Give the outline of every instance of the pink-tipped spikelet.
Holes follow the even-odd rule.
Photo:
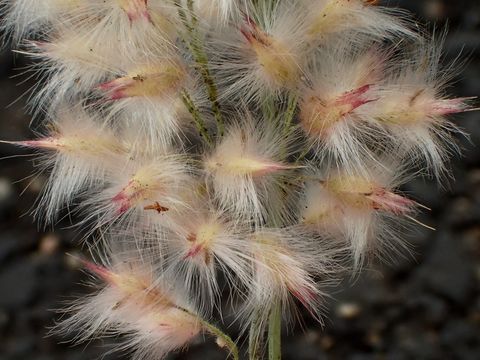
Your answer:
[[[304,198],[304,203],[301,218],[301,223],[310,228],[339,239],[346,240],[351,249],[354,260],[355,267],[361,266],[372,253],[387,257],[388,252],[401,250],[405,245],[401,242],[400,237],[395,231],[407,225],[409,220],[415,222],[412,217],[420,205],[414,201],[396,192],[396,188],[402,184],[408,179],[401,168],[397,167],[393,170],[391,159],[380,162],[365,161],[369,166],[364,169],[353,171],[351,169],[331,171],[324,175],[318,173],[308,178]]]
[[[284,161],[288,155],[289,139],[282,138],[272,130],[267,130],[261,126],[255,127],[248,121],[243,120],[243,128],[238,125],[233,125],[214,151],[204,159],[204,168],[208,181],[212,186],[214,196],[221,209],[231,212],[236,216],[245,219],[252,219],[256,222],[262,222],[270,214],[276,214],[277,219],[287,218],[289,210],[283,200],[284,196],[282,192],[282,177],[293,173],[295,166]],[[245,114],[244,116],[247,120],[251,115]]]
[[[121,351],[130,351],[134,359],[161,359],[170,351],[186,347],[191,340],[202,332],[202,323],[199,317],[190,310],[184,298],[177,295],[168,290],[167,284],[159,286],[153,272],[145,264],[125,263],[114,264],[109,267],[105,267],[86,262],[84,267],[105,284],[94,294],[73,305],[69,310],[73,314],[57,325],[56,331],[63,332],[73,329],[83,329],[74,339],[78,342],[82,342],[103,334],[126,335],[124,342],[120,347]]]
[[[318,158],[325,158],[346,167],[357,166],[362,166],[363,158],[368,157],[372,149],[379,149],[382,145],[382,138],[381,125],[376,123],[369,105],[379,100],[378,87],[384,76],[384,70],[387,60],[387,56],[375,49],[369,49],[365,51],[357,51],[339,46],[330,52],[324,51],[318,55],[318,63],[314,66],[311,85],[303,88],[301,92],[299,119],[301,128],[306,135],[309,143]]]
[[[215,300],[220,294],[220,286],[218,282],[218,272],[224,272],[230,288],[241,293],[251,283],[251,273],[250,269],[251,257],[248,242],[245,237],[245,229],[214,208],[206,199],[198,199],[191,208],[174,216],[174,223],[167,237],[168,254],[167,259],[167,272],[172,272],[173,276],[189,290],[198,294],[197,304],[201,309],[210,310],[216,304]]]
[[[92,205],[96,211],[89,211],[86,219],[95,223],[94,227],[98,228],[114,223],[124,231],[141,225],[142,228],[155,228],[164,222],[169,223],[170,214],[190,207],[185,200],[185,194],[191,187],[193,181],[191,167],[182,155],[159,154],[155,155],[135,156],[128,154],[116,164],[107,178],[105,186],[83,204],[84,208],[91,210]]]
[[[97,262],[83,262],[86,270],[103,283],[91,294],[74,303],[56,329],[80,342],[102,337],[121,337],[120,351],[128,351],[135,360],[161,359],[208,334],[235,360],[241,359],[236,344],[227,334],[204,318],[209,315],[240,322],[242,334],[249,332],[249,359],[280,358],[281,320],[302,320],[302,313],[322,323],[326,286],[349,273],[355,274],[374,259],[395,261],[408,246],[401,237],[415,225],[428,227],[414,218],[423,206],[398,190],[417,175],[433,175],[440,183],[447,177],[450,154],[458,149],[453,136],[463,131],[449,120],[450,115],[475,110],[473,98],[451,98],[446,90],[453,75],[452,67],[441,69],[441,42],[436,41],[404,12],[381,6],[377,0],[0,0],[1,27],[18,52],[34,61],[24,72],[30,79],[41,79],[32,88],[28,106],[41,130],[35,140],[1,141],[39,152],[37,163],[51,174],[34,211],[36,216],[52,223],[59,213],[75,211],[81,227],[88,229],[82,240]]]
[[[48,222],[53,221],[60,210],[68,208],[74,198],[81,192],[90,192],[103,184],[112,167],[127,151],[111,129],[103,127],[97,119],[93,118],[79,107],[71,107],[58,111],[57,119],[48,124],[46,135],[36,140],[18,141],[11,143],[24,147],[35,149],[43,153],[39,157],[39,166],[44,169],[49,169],[51,173],[47,185],[44,190],[35,213],[38,217],[44,219]]]
[[[323,45],[331,41],[343,41],[347,38],[352,43],[365,41],[365,37],[371,41],[387,39],[393,36],[413,36],[414,34],[406,25],[400,11],[399,13],[383,7],[375,6],[377,1],[359,0],[303,0],[299,2],[304,4],[306,12],[306,18],[305,35],[309,42]],[[347,37],[340,37],[347,32],[354,32],[355,36]]]
[[[443,175],[446,170],[445,165],[449,158],[452,151],[459,151],[451,133],[461,133],[461,130],[447,119],[447,115],[473,110],[469,99],[461,98],[448,98],[445,94],[445,87],[453,73],[438,68],[442,49],[437,42],[425,42],[416,49],[407,65],[395,69],[382,83],[379,90],[379,100],[372,104],[372,116],[381,123],[396,148],[404,152],[406,157],[423,163],[426,170],[437,176]]]
[[[153,147],[167,148],[180,132],[178,115],[181,104],[182,92],[188,89],[193,93],[193,87],[192,82],[183,63],[176,58],[164,58],[152,63],[130,63],[121,74],[110,81],[98,84],[97,89],[106,102],[103,106],[107,112],[106,120],[137,131],[139,136],[146,138]]]
[[[255,303],[253,308],[274,306],[277,301],[288,303],[293,299],[297,300],[313,314],[317,314],[320,307],[319,302],[321,293],[313,277],[319,273],[325,273],[325,268],[322,268],[328,264],[323,263],[321,258],[315,258],[315,252],[309,252],[308,244],[311,239],[302,243],[301,238],[302,232],[298,229],[263,229],[254,233],[251,240],[252,252],[255,257],[255,263],[256,269],[254,282],[252,286],[250,301]],[[268,307],[264,313],[269,314]]]
[[[249,292],[242,315],[246,320],[245,325],[256,323],[256,328],[250,341],[257,342],[262,340],[258,337],[268,324],[270,316],[279,310],[284,318],[296,320],[298,316],[297,305],[303,307],[312,317],[321,322],[321,314],[325,295],[320,287],[319,278],[325,282],[326,277],[339,270],[334,263],[335,251],[326,247],[323,241],[304,228],[296,226],[289,228],[265,228],[254,233],[250,237],[251,250],[254,257],[254,276],[249,288]]]
[[[213,44],[221,47],[215,49],[212,61],[218,64],[218,78],[219,84],[224,90],[226,98],[237,98],[247,102],[262,102],[265,96],[271,94],[279,94],[286,91],[294,91],[301,83],[306,62],[307,51],[302,36],[302,23],[296,20],[301,15],[295,7],[287,2],[280,2],[276,5],[265,5],[263,1],[249,7],[244,16],[237,21],[236,25],[237,29],[223,38],[218,40],[218,44]],[[273,10],[269,9],[273,6]]]

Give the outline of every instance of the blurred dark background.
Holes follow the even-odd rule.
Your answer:
[[[438,229],[434,232],[420,229],[418,233],[408,238],[414,247],[413,255],[389,266],[377,266],[361,275],[355,282],[347,281],[335,290],[329,303],[325,328],[307,320],[303,328],[289,329],[284,341],[284,360],[342,359],[364,360],[371,359],[480,359],[480,112],[457,115],[454,120],[470,134],[470,142],[464,138],[458,139],[464,149],[462,158],[455,158],[452,165],[455,179],[448,188],[441,189],[433,182],[419,178],[403,189],[416,199],[432,209],[420,219]],[[0,144],[0,222],[0,360],[87,360],[100,358],[110,345],[97,342],[87,345],[74,346],[60,343],[64,339],[46,336],[56,316],[52,310],[61,307],[61,302],[87,291],[80,284],[85,276],[74,259],[64,254],[81,252],[73,229],[68,229],[68,222],[57,225],[54,233],[52,229],[39,229],[28,212],[45,180],[45,176],[31,177],[35,170],[26,152]],[[446,43],[446,60],[451,60],[461,53],[468,61],[450,92],[456,96],[480,96],[480,0],[398,0],[387,2],[413,11],[422,24],[437,24],[437,28],[450,27]],[[25,60],[5,49],[0,56],[0,139],[25,139],[33,137],[28,127],[30,119],[25,113],[26,92],[33,82],[21,82],[26,78],[20,74]],[[208,342],[191,346],[188,352],[172,355],[172,359],[223,359],[225,355]],[[122,359],[122,355],[114,354],[105,359]]]

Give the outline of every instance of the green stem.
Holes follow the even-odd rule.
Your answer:
[[[262,321],[262,317],[258,309],[254,315],[253,320],[250,326],[249,337],[249,360],[261,360],[263,336],[264,334],[264,329],[261,323]]]
[[[234,360],[239,360],[239,354],[238,349],[234,341],[226,334],[218,328],[215,326],[203,320],[202,319],[202,324],[205,330],[209,333],[214,336],[222,342],[229,351],[229,355],[231,355],[232,356]]]
[[[174,1],[178,9],[179,16],[185,27],[190,38],[190,40],[187,44],[194,58],[207,89],[208,97],[211,103],[214,116],[216,120],[218,134],[223,137],[225,130],[223,116],[222,117],[220,106],[218,99],[218,91],[215,83],[211,75],[208,64],[208,57],[203,47],[203,45],[197,30],[198,20],[195,14],[193,5],[194,5],[193,0],[187,0],[187,6],[190,14],[191,22],[189,22],[185,11],[178,0]]]
[[[271,125],[275,126],[279,125],[275,122],[276,118],[276,109],[277,105],[274,100],[272,96],[265,96],[261,102],[261,108],[264,120],[269,122]]]
[[[306,147],[303,152],[299,155],[295,162],[295,165],[298,165],[301,161],[305,160],[304,159],[310,151],[312,149],[310,149],[307,144]]]
[[[296,111],[298,102],[298,96],[296,95],[290,95],[288,99],[288,105],[285,114],[285,120],[284,124],[285,134],[286,136],[290,135],[291,130],[294,116],[295,116]]]
[[[234,341],[230,337],[217,327],[212,324],[201,318],[197,315],[186,309],[181,307],[177,307],[178,309],[195,318],[200,322],[204,331],[216,337],[217,339],[217,343],[220,345],[221,344],[229,350],[229,355],[231,355],[234,360],[239,360],[239,354],[238,349]],[[218,340],[222,340],[220,343]]]
[[[293,120],[295,116],[297,108],[298,98],[296,95],[289,95],[287,106],[283,113],[283,117],[280,117],[281,120],[283,120],[283,124],[278,124],[281,126],[283,125],[283,135],[284,143],[282,149],[282,153],[284,160],[288,160],[289,151],[289,138],[292,132],[292,128]]]
[[[188,32],[191,33],[194,31],[193,27],[189,24],[186,13],[182,6],[180,2],[180,0],[175,0],[174,3],[175,5],[178,9],[178,13],[181,20]]]
[[[198,19],[194,11],[194,0],[187,0],[187,6],[190,12],[191,17],[192,21],[192,26],[195,27],[196,27],[198,23]]]
[[[195,124],[200,134],[209,146],[213,145],[213,142],[209,134],[205,123],[198,109],[195,104],[186,90],[181,91],[182,100],[187,109],[192,116]]]
[[[281,336],[282,314],[281,304],[276,304],[273,308],[270,314],[269,321],[268,338],[269,356],[269,360],[281,360]]]

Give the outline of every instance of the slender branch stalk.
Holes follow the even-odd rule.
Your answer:
[[[217,125],[218,135],[223,136],[225,131],[224,121],[222,115],[218,98],[218,89],[211,75],[208,62],[208,56],[204,49],[203,44],[197,31],[198,19],[194,11],[194,4],[193,0],[187,0],[187,6],[189,11],[191,22],[189,22],[185,11],[178,0],[174,1],[178,9],[179,16],[185,27],[190,38],[187,45],[196,63],[205,85],[207,89],[208,97],[211,103],[212,109]]]
[[[207,322],[202,320],[202,324],[205,330],[212,335],[219,339],[224,347],[228,349],[231,356],[234,360],[239,360],[239,354],[238,349],[234,341],[226,334],[218,328],[215,326]]]
[[[200,134],[209,146],[213,145],[213,141],[209,133],[205,123],[198,109],[195,104],[186,90],[183,90],[181,94],[183,102],[189,112],[192,116],[195,124]]]
[[[272,309],[269,319],[268,340],[269,355],[268,360],[281,360],[281,337],[282,315],[282,310],[280,304],[276,304]]]
[[[264,328],[261,322],[261,315],[258,310],[254,315],[253,321],[250,326],[249,337],[249,360],[261,360],[263,338],[264,336]]]
[[[298,96],[296,95],[290,95],[288,99],[287,109],[286,109],[284,117],[284,132],[286,136],[290,135],[290,133],[292,129],[293,120],[295,116],[297,108],[298,100]]]
[[[308,145],[309,144],[304,145],[306,146],[304,150],[302,152],[297,158],[295,161],[295,165],[297,165],[302,161],[303,161],[306,156],[307,156],[311,149]]]

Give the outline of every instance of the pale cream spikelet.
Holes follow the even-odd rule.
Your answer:
[[[440,66],[441,46],[435,41],[420,44],[411,58],[403,62],[391,72],[379,89],[379,100],[369,104],[371,116],[384,126],[385,131],[390,135],[390,141],[394,147],[394,151],[404,153],[404,157],[426,166],[426,170],[439,178],[446,172],[446,164],[452,152],[458,152],[458,148],[451,133],[463,133],[460,129],[448,119],[448,115],[468,111],[476,110],[470,103],[469,98],[451,98],[445,95],[445,89],[453,76],[452,68],[443,70]]]
[[[319,239],[301,227],[293,227],[289,228],[267,228],[261,229],[251,235],[250,239],[253,257],[254,276],[242,315],[246,320],[246,324],[255,324],[257,336],[264,331],[272,311],[280,311],[282,319],[299,320],[296,303],[304,307],[312,317],[321,322],[321,313],[323,306],[323,300],[325,295],[320,288],[319,278],[325,285],[335,270],[333,258],[335,251],[328,248],[321,244]]]
[[[29,70],[48,80],[33,96],[30,105],[36,114],[41,114],[42,110],[46,112],[53,112],[64,103],[77,103],[92,97],[92,91],[98,84],[106,81],[112,77],[112,67],[119,66],[123,60],[119,60],[117,54],[109,52],[109,48],[90,40],[88,33],[64,26],[60,30],[53,32],[47,41],[30,41],[26,42],[23,50],[19,52],[28,56],[36,61]]]
[[[80,10],[83,0],[4,0],[0,4],[0,12],[3,16],[1,27],[6,33],[6,36],[11,37],[13,44],[17,45],[24,40],[34,38],[40,33],[44,35],[51,28],[52,23],[67,22],[66,15],[72,12]]]
[[[49,222],[54,220],[57,213],[64,208],[68,208],[75,196],[84,191],[90,192],[102,185],[105,181],[107,176],[114,167],[116,162],[124,156],[127,151],[114,132],[107,127],[101,125],[100,121],[78,107],[65,107],[57,112],[56,117],[44,126],[47,130],[46,134],[34,140],[10,142],[16,145],[39,150],[43,153],[38,160],[40,168],[51,170],[49,179],[39,201],[35,214]]]
[[[185,348],[190,342],[205,330],[201,319],[191,308],[185,296],[171,291],[166,281],[161,283],[149,264],[142,263],[141,257],[121,259],[106,267],[89,263],[85,263],[86,268],[97,278],[105,283],[96,292],[78,301],[65,310],[67,315],[56,327],[54,331],[60,333],[71,333],[73,329],[77,335],[73,338],[75,343],[82,343],[89,340],[107,335],[124,335],[124,339],[117,349],[130,352],[133,359],[163,359],[169,352]]]
[[[269,216],[281,222],[290,217],[287,198],[283,190],[285,178],[293,175],[293,171],[297,166],[290,164],[286,161],[289,153],[289,139],[285,138],[282,133],[263,125],[253,125],[250,114],[237,115],[244,118],[237,124],[230,126],[226,134],[211,152],[204,157],[203,166],[207,179],[207,184],[211,186],[213,197],[221,210],[232,213],[234,217],[242,219],[253,220],[255,224],[261,224]]]
[[[251,258],[249,244],[246,238],[246,230],[244,225],[233,220],[213,207],[205,197],[186,210],[173,215],[173,225],[166,239],[168,251],[165,267],[167,273],[171,273],[180,286],[184,287],[191,293],[197,294],[195,301],[201,309],[210,312],[214,306],[218,306],[222,290],[218,280],[220,273],[224,275],[228,286],[230,297],[234,294],[242,295],[251,280]]]
[[[397,36],[406,36],[414,38],[416,35],[410,28],[404,12],[390,8],[376,6],[377,1],[361,0],[302,0],[305,10],[305,37],[310,44],[329,45],[335,46],[338,42],[355,43],[361,44],[367,39],[380,41]]]
[[[356,171],[357,172],[331,169],[323,173],[316,173],[307,177],[301,220],[302,224],[323,234],[327,234],[341,242],[345,240],[350,247],[354,262],[354,268],[357,269],[374,254],[387,259],[394,259],[398,252],[405,248],[406,244],[402,241],[401,236],[409,223],[419,223],[414,217],[421,205],[397,192],[396,188],[407,180],[406,176],[400,167],[393,166],[394,160],[374,160],[370,159],[365,163],[370,165]]]
[[[140,136],[146,137],[151,145],[166,148],[183,132],[180,128],[179,114],[184,112],[183,96],[185,91],[189,92],[189,96],[196,98],[196,89],[195,80],[191,78],[186,65],[179,57],[168,57],[155,60],[146,60],[133,62],[128,66],[119,71],[119,75],[112,80],[98,85],[98,92],[106,99],[105,109],[107,113],[106,121],[116,123],[123,122],[127,128],[136,128]]]
[[[162,1],[132,0],[107,0],[103,1],[91,0],[82,0],[81,11],[69,14],[76,29],[89,31],[91,40],[115,50],[119,58],[139,52],[145,54],[155,54],[162,50],[167,50],[175,47],[177,19],[175,5]]]
[[[114,169],[106,180],[107,185],[82,203],[82,210],[85,214],[84,223],[93,223],[93,229],[104,228],[111,228],[115,231],[126,232],[133,231],[137,228],[142,231],[154,231],[162,232],[162,228],[169,225],[171,213],[189,208],[184,195],[193,184],[193,171],[186,158],[182,154],[168,153],[160,151],[156,155],[149,152],[142,154],[129,154],[119,161]]]
[[[302,35],[302,22],[298,20],[298,11],[293,5],[285,2],[276,4],[273,11],[263,1],[249,7],[244,17],[240,19],[228,33],[222,31],[222,37],[212,40],[212,67],[217,70],[217,78],[225,99],[240,98],[245,102],[261,103],[265,96],[278,95],[284,92],[295,91],[303,80],[306,58],[305,45]]]
[[[306,135],[309,145],[314,151],[315,156],[320,159],[327,160],[345,167],[362,166],[364,158],[369,156],[370,152],[381,150],[386,136],[382,130],[381,124],[377,123],[368,104],[375,102],[379,99],[378,89],[384,78],[384,70],[388,63],[388,55],[374,48],[366,51],[356,50],[339,46],[334,49],[319,52],[317,62],[313,67],[311,79],[311,85],[302,89],[299,104],[299,127]]]
[[[244,0],[194,0],[195,10],[196,14],[206,23],[215,27],[225,25],[229,21],[239,16],[241,10],[240,8],[242,4],[238,4],[244,2]]]

